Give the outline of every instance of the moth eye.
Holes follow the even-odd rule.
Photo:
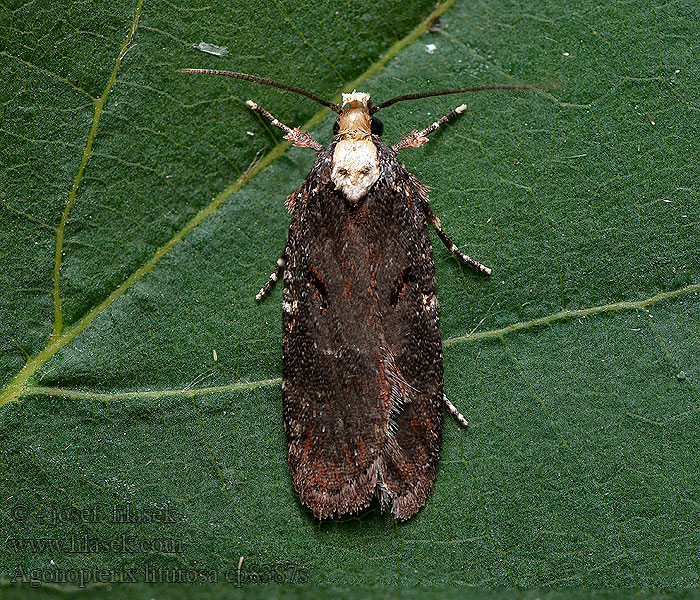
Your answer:
[[[333,125],[333,134],[336,135],[338,134],[339,130],[339,120],[336,120]]]
[[[348,170],[344,168],[340,168],[338,171],[339,175],[344,177],[348,175],[349,174]]]
[[[383,122],[373,116],[371,119],[371,134],[378,136],[382,136],[383,132]]]
[[[360,171],[360,173],[364,176],[368,175],[370,172],[370,167],[368,166],[364,166]]]

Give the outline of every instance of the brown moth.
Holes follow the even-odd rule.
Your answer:
[[[260,300],[272,287],[284,268],[283,317],[283,408],[291,478],[302,503],[319,519],[338,517],[364,509],[378,496],[381,508],[390,510],[397,520],[406,520],[424,506],[433,488],[439,459],[445,405],[463,426],[468,423],[443,393],[443,365],[435,275],[428,228],[431,224],[447,248],[465,264],[488,276],[492,270],[460,251],[442,229],[428,202],[428,189],[398,161],[397,151],[425,144],[428,135],[466,109],[463,104],[423,130],[411,132],[390,147],[381,141],[383,125],[373,114],[397,102],[447,94],[496,89],[532,89],[516,85],[488,86],[403,95],[373,107],[369,94],[358,92],[343,94],[340,106],[322,99],[304,90],[247,74],[186,68],[183,72],[221,75],[261,83],[301,94],[339,113],[332,143],[326,148],[305,132],[288,127],[249,99],[248,106],[285,132],[285,138],[319,153],[307,178],[285,201],[292,218],[281,259],[256,298]]]

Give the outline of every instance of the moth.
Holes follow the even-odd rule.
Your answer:
[[[530,86],[500,85],[403,95],[373,106],[369,94],[358,92],[343,94],[341,105],[326,101],[304,90],[267,79],[241,73],[203,69],[186,69],[182,72],[219,75],[260,83],[300,94],[337,112],[333,142],[326,148],[307,133],[287,126],[249,99],[248,106],[285,132],[286,139],[317,152],[317,160],[305,180],[285,201],[292,218],[285,247],[275,269],[255,299],[262,300],[284,270],[283,313],[283,411],[291,479],[301,501],[319,519],[339,517],[365,509],[377,496],[382,510],[389,510],[397,520],[407,520],[424,506],[433,489],[439,459],[445,405],[463,426],[468,422],[444,394],[442,351],[434,267],[427,225],[432,225],[447,248],[463,263],[488,276],[492,270],[460,251],[447,235],[428,203],[428,189],[398,161],[397,151],[426,144],[428,135],[466,109],[464,103],[421,131],[411,131],[390,147],[381,140],[383,125],[374,115],[379,111],[398,102],[448,94],[495,89],[530,89]]]

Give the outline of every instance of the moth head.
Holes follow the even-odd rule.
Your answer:
[[[334,128],[334,133],[342,140],[346,139],[359,140],[370,139],[372,134],[371,118],[370,114],[371,104],[370,95],[366,93],[354,91],[350,94],[343,93],[340,114],[337,124]]]

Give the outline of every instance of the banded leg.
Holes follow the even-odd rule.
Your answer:
[[[260,290],[256,296],[256,301],[260,302],[267,293],[271,290],[275,283],[278,279],[281,271],[285,265],[284,258],[280,257],[277,262],[276,267],[270,275],[267,281]]]
[[[246,103],[251,109],[257,112],[270,121],[272,125],[282,129],[286,134],[284,138],[293,142],[297,146],[310,148],[318,152],[324,149],[322,145],[306,132],[301,131],[297,128],[291,128],[281,122],[269,112],[259,106],[251,100],[247,100]]]
[[[443,400],[447,407],[451,413],[462,426],[468,426],[468,422],[466,419],[459,411],[449,400],[445,394],[443,394]]]
[[[396,151],[406,148],[419,147],[428,141],[427,136],[434,131],[447,122],[463,112],[467,109],[466,105],[462,104],[432,124],[428,127],[420,131],[413,131],[402,138],[391,147]]]
[[[439,219],[432,211],[429,207],[425,206],[428,212],[428,216],[439,237],[449,251],[465,264],[486,275],[491,275],[492,271],[490,268],[473,259],[459,249],[446,234],[441,227]]]

